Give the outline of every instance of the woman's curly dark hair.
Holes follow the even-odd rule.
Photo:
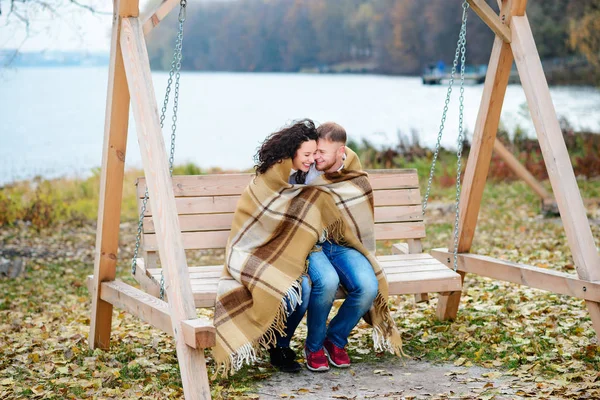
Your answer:
[[[288,158],[293,158],[299,147],[305,142],[311,140],[317,140],[318,136],[314,122],[309,119],[305,119],[297,121],[292,125],[284,128],[277,132],[270,134],[265,140],[254,157],[255,164],[254,168],[257,175],[265,173],[271,166]]]

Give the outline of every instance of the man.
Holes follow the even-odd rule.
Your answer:
[[[318,245],[322,250],[313,252],[309,255],[308,273],[312,283],[307,318],[307,336],[305,346],[305,358],[308,369],[315,371],[327,371],[330,363],[339,368],[350,367],[350,359],[345,349],[350,332],[369,310],[378,292],[378,282],[372,267],[367,258],[356,249],[342,246],[328,239],[324,234]],[[319,136],[314,167],[307,173],[306,184],[309,184],[322,175],[340,171],[344,168],[346,135],[345,129],[336,123],[328,122],[321,125],[317,130]],[[327,320],[340,282],[346,291],[346,298],[336,314],[327,327]]]

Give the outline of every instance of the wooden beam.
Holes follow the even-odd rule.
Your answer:
[[[600,301],[600,281],[588,281],[579,279],[576,275],[543,268],[496,259],[488,256],[469,254],[458,254],[458,269],[463,272],[472,273],[494,279],[515,283],[526,286],[591,301]],[[453,267],[453,253],[445,249],[432,249],[431,255],[449,267]]]
[[[131,286],[119,280],[115,281],[102,283],[101,288],[101,298],[105,301],[141,319],[141,320],[166,333],[173,336],[173,329],[167,303],[157,298]],[[197,318],[181,322],[186,344],[194,348],[209,348],[214,346],[216,342],[216,338],[215,329],[211,321],[205,318]]]
[[[468,252],[472,245],[482,198],[500,118],[501,111],[513,61],[513,56],[510,45],[504,42],[500,37],[496,36],[494,42],[489,62],[480,106],[474,130],[473,140],[465,172],[461,194],[459,214],[458,252]],[[456,318],[460,301],[460,290],[440,295],[437,308],[437,317],[442,320]],[[512,12],[522,5],[526,4],[526,0],[502,0],[500,4],[500,14],[504,19],[504,23],[510,26]],[[464,273],[460,272],[461,280],[464,283]],[[451,249],[455,243],[451,243]]]
[[[512,25],[514,29],[514,39],[512,47],[533,122],[557,203],[578,274],[581,279],[588,280],[600,280],[600,260],[591,231],[581,196],[551,97],[548,86],[527,17],[513,17]]]
[[[499,123],[502,106],[513,60],[512,52],[509,46],[496,36],[488,66],[479,112],[475,125],[472,144],[464,176],[460,202],[459,245],[459,252],[466,252],[470,249],[474,235],[479,211],[490,164]]]
[[[173,9],[177,5],[181,2],[178,0],[162,0],[162,2],[157,6],[149,13],[145,15],[140,18],[142,22],[143,26],[143,31],[144,35],[148,35]]]
[[[216,330],[211,321],[204,318],[195,318],[197,319],[186,320],[182,322],[183,336],[189,347],[201,349],[214,347],[216,344]]]
[[[129,285],[121,281],[117,280],[115,281],[102,283],[101,288],[101,298],[105,301],[139,318],[143,321],[164,332],[173,335],[171,320],[167,303],[159,299]]]
[[[554,198],[552,196],[519,161],[499,140],[495,140],[494,145],[494,151],[518,177],[524,181],[543,201],[551,202]]]
[[[185,399],[210,399],[210,390],[203,351],[187,346],[181,326],[182,321],[196,318],[196,310],[189,278],[189,274],[178,221],[174,195],[169,172],[167,155],[160,126],[158,110],[147,51],[141,25],[137,18],[123,19],[122,26],[121,45],[129,89],[131,94],[133,114],[135,119],[139,143],[152,206],[160,259],[165,277],[165,284],[175,340]]]
[[[511,33],[509,28],[504,23],[501,19],[487,3],[483,0],[468,0],[469,5],[474,11],[492,30],[498,36],[506,43],[511,43]]]
[[[525,93],[548,173],[578,275],[583,280],[600,281],[600,259],[591,230],[569,156],[559,124],[539,56],[528,20],[526,16],[513,17],[513,40],[512,47],[523,88]],[[586,304],[598,337],[600,339],[600,303],[587,300]]]
[[[138,0],[116,0],[114,4],[112,34],[105,118],[100,181],[94,268],[94,284],[91,291],[92,303],[90,322],[90,331],[88,343],[91,349],[97,348],[108,349],[110,345],[110,338],[112,319],[112,305],[100,299],[100,283],[115,280],[119,237],[120,214],[122,197],[130,99],[119,40],[121,32],[120,27],[121,19],[125,16],[138,15]]]

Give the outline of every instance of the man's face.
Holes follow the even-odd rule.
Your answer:
[[[315,156],[316,169],[325,172],[335,172],[340,168],[343,162],[342,158],[345,151],[345,145],[340,142],[334,142],[324,139],[322,139],[317,142],[317,150]]]

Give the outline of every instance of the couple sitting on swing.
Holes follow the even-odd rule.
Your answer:
[[[373,339],[375,350],[401,354],[401,339],[387,306],[388,287],[385,275],[374,255],[375,251],[373,194],[367,173],[363,172],[357,155],[346,146],[346,132],[340,125],[329,122],[316,127],[311,120],[305,119],[272,134],[263,143],[256,156],[256,175],[245,190],[238,203],[226,249],[224,272],[218,286],[214,320],[217,334],[217,344],[213,352],[217,367],[216,371],[227,375],[256,360],[258,349],[269,350],[271,364],[284,372],[296,372],[301,368],[289,343],[301,319],[307,312],[307,335],[304,348],[305,365],[312,371],[327,371],[330,364],[340,368],[349,367],[350,359],[345,349],[349,335],[362,316],[373,328]],[[327,324],[327,320],[340,284],[346,296],[335,317]]]

